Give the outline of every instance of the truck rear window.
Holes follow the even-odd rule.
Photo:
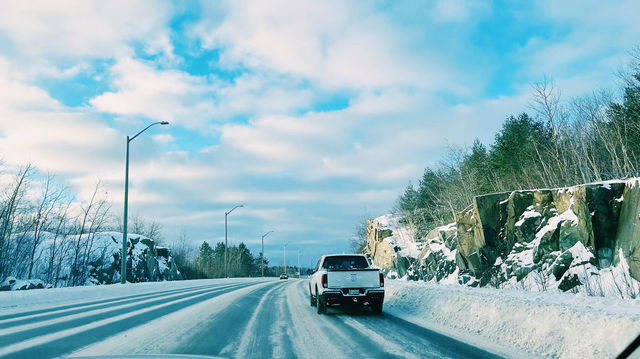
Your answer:
[[[367,261],[365,257],[361,256],[335,256],[333,257],[325,257],[323,264],[323,268],[328,269],[361,269],[366,268],[369,266]]]

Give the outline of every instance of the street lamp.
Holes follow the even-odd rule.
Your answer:
[[[234,207],[230,210],[226,212],[225,213],[225,277],[228,278],[228,250],[227,231],[227,216],[237,208],[245,206],[241,204]]]
[[[124,207],[123,232],[121,270],[121,284],[125,284],[126,280],[126,261],[127,239],[127,228],[128,206],[128,188],[129,166],[129,143],[139,135],[151,127],[158,124],[163,125],[167,125],[170,123],[166,121],[161,121],[152,123],[132,137],[127,136],[126,149],[126,159],[125,182]]]
[[[269,234],[275,232],[273,231],[269,231],[262,235],[262,239],[261,241],[262,245],[261,258],[261,269],[262,277],[264,277],[264,267],[263,269],[264,261],[264,238]]]
[[[286,259],[286,248],[289,243],[285,243],[287,244],[284,244],[284,272],[285,276],[287,274]]]

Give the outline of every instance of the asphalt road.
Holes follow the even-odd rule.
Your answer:
[[[71,356],[121,355],[142,354],[180,354],[205,355],[238,358],[496,358],[493,354],[413,324],[388,314],[374,315],[365,310],[344,311],[331,309],[324,315],[318,315],[310,305],[305,280],[271,281],[266,282],[229,280],[213,284],[191,286],[186,288],[153,292],[92,301],[0,316],[0,358],[33,358],[40,359]]]

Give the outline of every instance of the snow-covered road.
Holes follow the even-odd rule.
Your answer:
[[[205,280],[199,281],[158,283],[126,286],[126,292],[117,287],[72,288],[11,295],[0,306],[0,357],[40,359],[63,356],[76,356],[150,354],[189,354],[244,358],[378,358],[385,357],[420,358],[430,357],[491,358],[495,355],[385,313],[379,317],[364,311],[347,312],[331,310],[325,315],[319,315],[310,307],[305,280],[278,281],[270,280]]]

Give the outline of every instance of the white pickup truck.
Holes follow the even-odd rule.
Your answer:
[[[343,255],[325,255],[320,258],[309,281],[310,304],[317,307],[317,311],[320,315],[326,312],[327,307],[334,307],[352,305],[372,307],[373,313],[378,314],[382,312],[384,297],[384,277],[380,270],[372,267],[364,255],[356,254]]]

